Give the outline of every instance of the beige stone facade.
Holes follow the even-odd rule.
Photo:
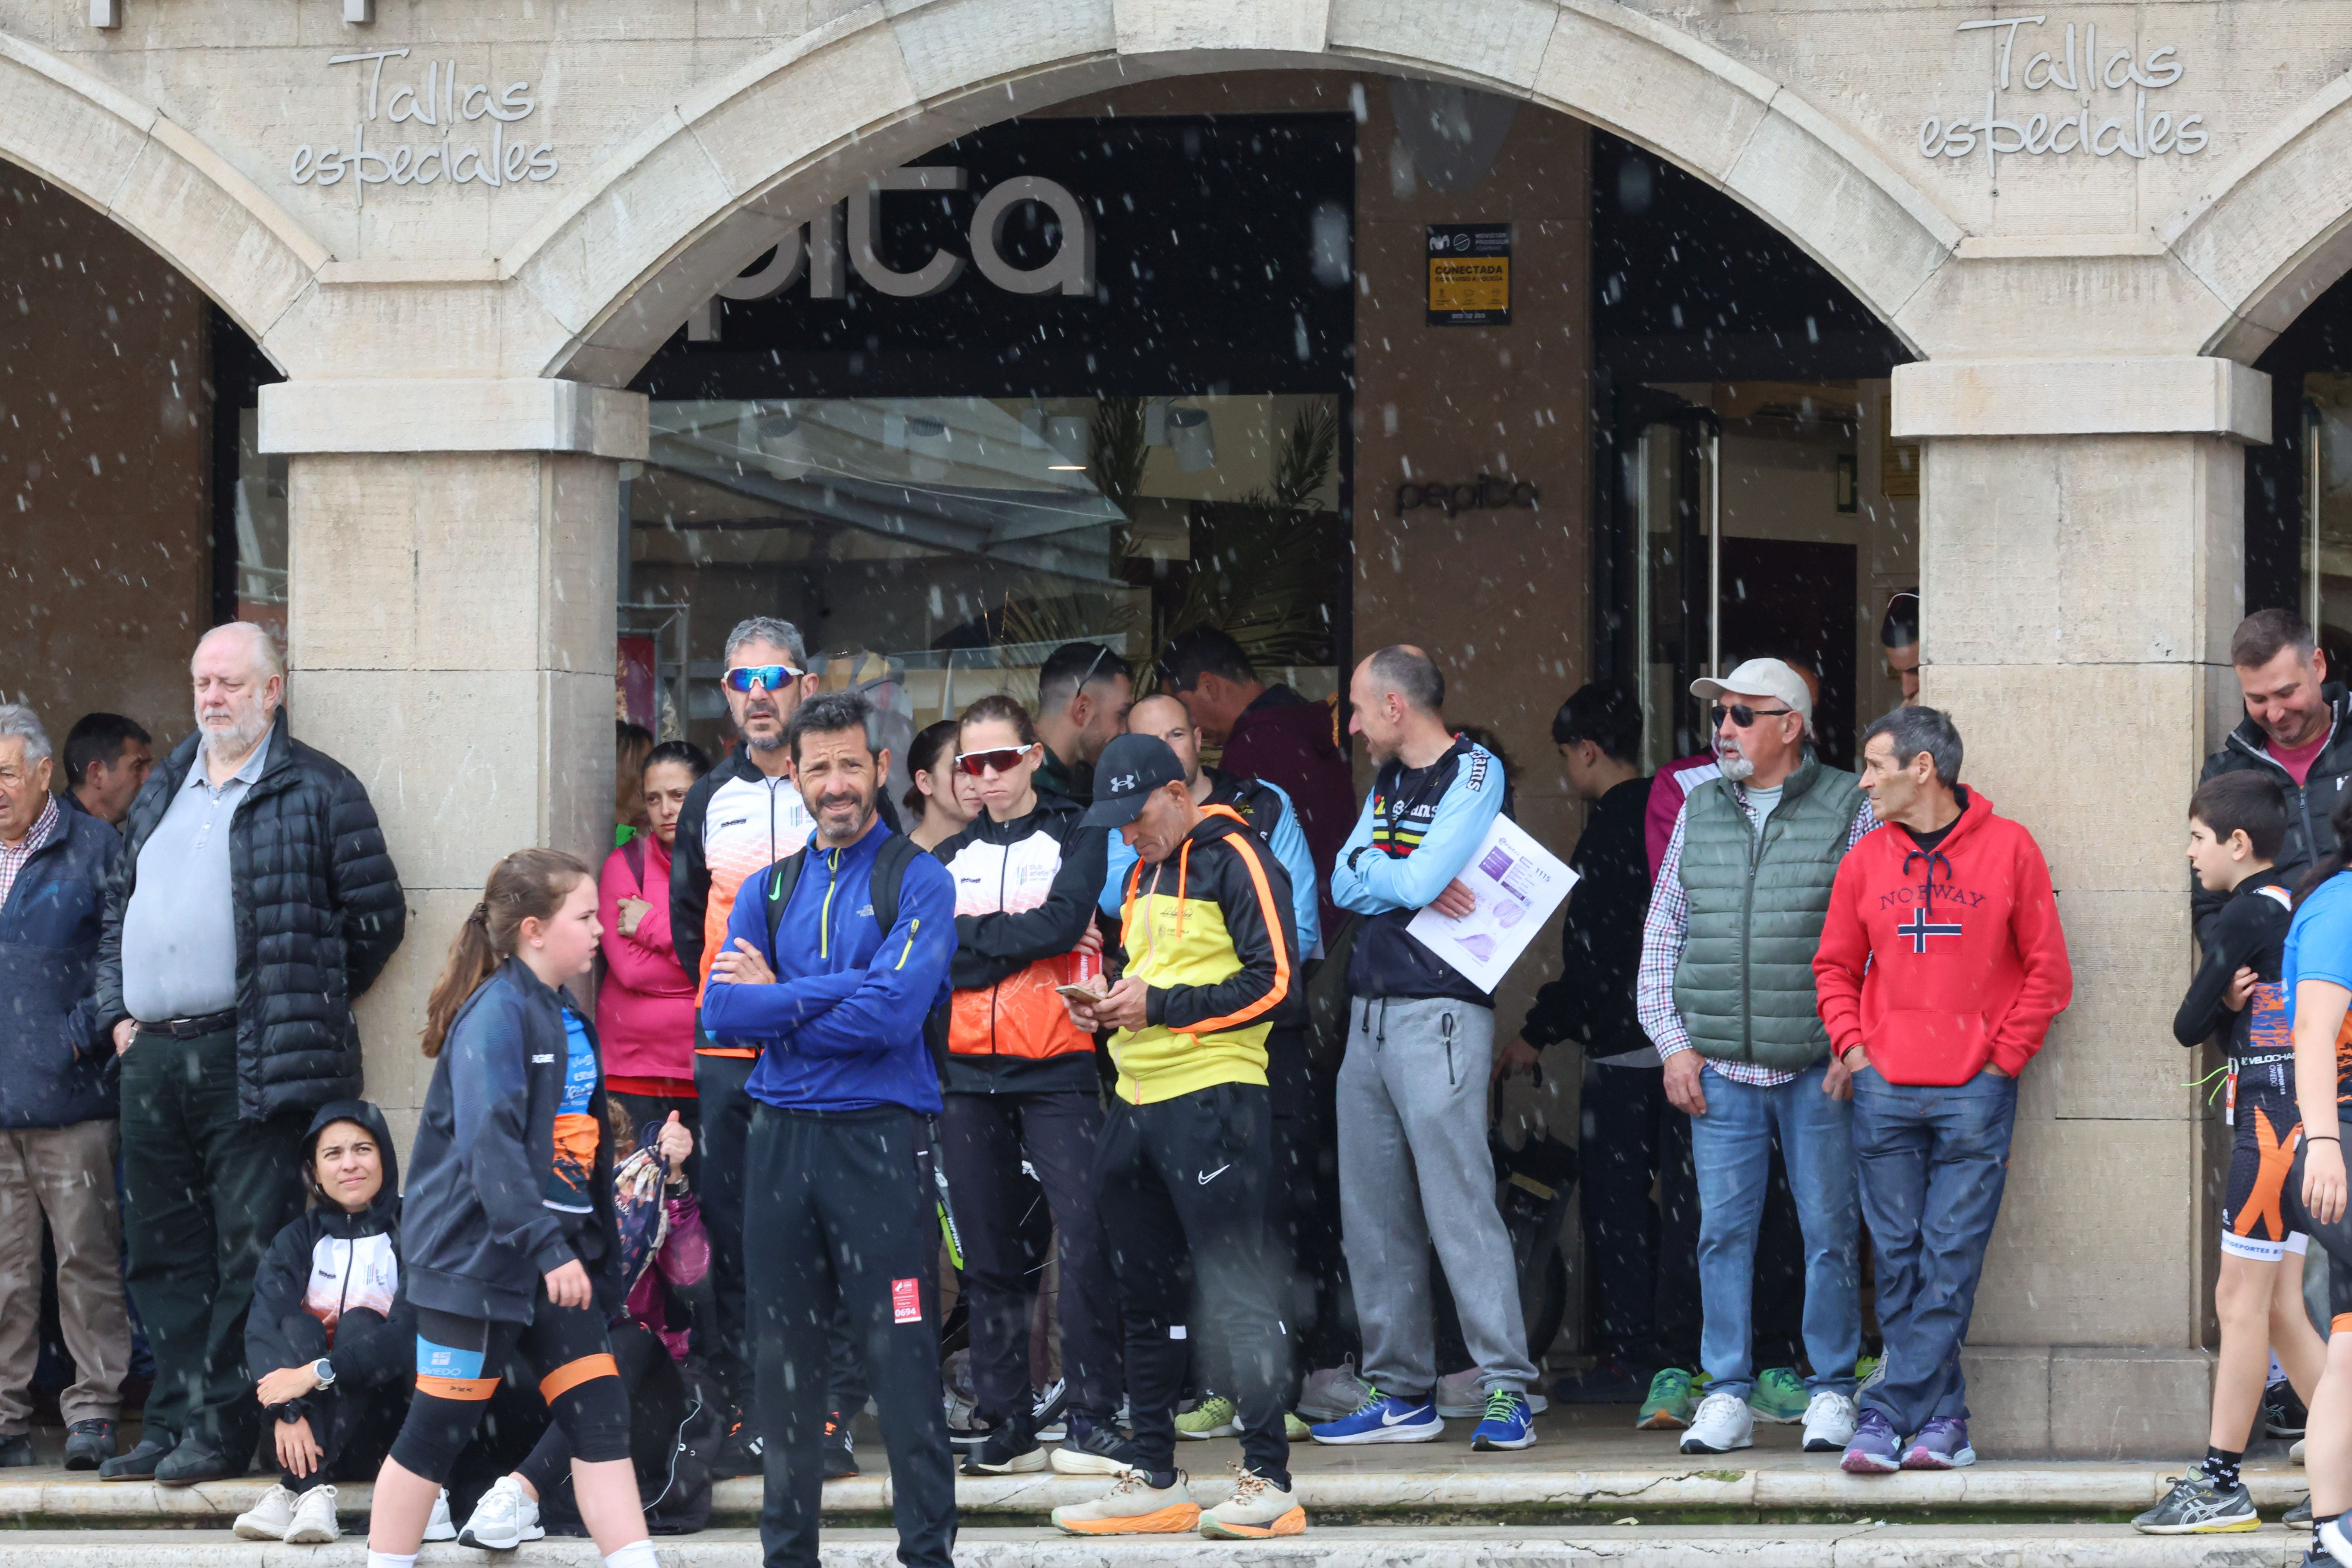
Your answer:
[[[1526,102],[1483,205],[1517,225],[1529,256],[1511,342],[1434,334],[1419,323],[1417,232],[1444,205],[1368,165],[1355,212],[1360,300],[1354,402],[1357,649],[1411,636],[1456,668],[1457,715],[1493,728],[1524,763],[1528,823],[1565,847],[1579,817],[1549,763],[1548,719],[1594,646],[1586,126],[1624,137],[1759,214],[1853,292],[1915,358],[1892,375],[1892,437],[1924,447],[1924,480],[1875,584],[1916,565],[1925,599],[1927,699],[1958,714],[1975,782],[2042,841],[2078,967],[2077,998],[2026,1084],[2008,1204],[1978,1309],[1980,1447],[2168,1453],[2202,1428],[2212,1220],[2204,1128],[2166,1023],[2191,955],[2177,839],[2196,763],[2237,718],[2223,647],[2243,605],[2244,448],[2272,440],[2270,384],[2251,364],[2352,261],[2352,16],[2331,5],[2084,5],[2023,20],[1966,5],[1675,5],[1533,0],[376,0],[372,24],[346,25],[337,0],[121,0],[119,27],[90,26],[82,0],[0,0],[0,158],[120,226],[78,240],[119,284],[144,268],[209,295],[288,379],[261,393],[257,443],[287,461],[289,640],[299,729],[366,780],[388,828],[414,912],[406,947],[362,1010],[375,1097],[413,1106],[422,1085],[412,1032],[439,954],[495,856],[525,842],[593,850],[606,829],[618,479],[648,451],[645,398],[623,389],[703,300],[815,212],[957,134],[1024,114],[1180,111],[1356,103],[1363,148],[1386,146],[1381,78],[1432,79]],[[86,706],[57,675],[115,637],[145,663],[102,695],[168,716],[168,675],[206,605],[202,518],[140,502],[153,557],[129,609],[130,564],[100,557],[70,625],[32,615],[26,587],[80,573],[84,542],[52,528],[11,555],[9,690]],[[137,441],[17,435],[41,341],[16,327],[6,279],[0,291],[0,519],[23,465],[96,458],[89,484],[133,485],[152,447],[195,440],[170,321],[121,346],[142,377],[104,419]],[[1543,474],[1543,507],[1440,536],[1382,503],[1399,475],[1502,462]],[[106,517],[122,498],[49,496],[46,514]],[[2122,1405],[2147,1421],[2085,1432],[2073,1414]],[[68,309],[64,272],[23,281]]]

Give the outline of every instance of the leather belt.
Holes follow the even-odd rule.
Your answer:
[[[138,1031],[142,1034],[156,1034],[182,1039],[194,1038],[236,1027],[237,1017],[236,1011],[232,1009],[209,1015],[154,1022],[138,1021]]]

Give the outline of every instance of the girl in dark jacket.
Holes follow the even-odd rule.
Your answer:
[[[414,1315],[401,1289],[398,1246],[400,1204],[397,1156],[381,1110],[363,1100],[338,1100],[317,1111],[301,1145],[301,1171],[312,1206],[278,1234],[257,1271],[246,1333],[248,1365],[260,1370],[257,1397],[268,1415],[282,1478],[233,1527],[240,1539],[325,1544],[340,1538],[333,1479],[365,1479],[374,1473],[402,1423],[410,1400]],[[454,1539],[445,1497],[436,1501],[426,1539]]]
[[[416,1312],[416,1392],[407,1417],[374,1486],[368,1568],[412,1568],[436,1495],[477,1426],[510,1356],[534,1366],[551,1415],[571,1437],[576,1498],[608,1568],[656,1568],[629,1458],[629,1414],[605,1329],[619,1302],[610,1142],[593,1029],[559,987],[589,973],[598,951],[597,882],[584,864],[558,851],[530,848],[502,859],[458,935],[428,1004],[423,1049],[436,1061],[415,1147],[415,1168],[403,1215],[406,1290]]]

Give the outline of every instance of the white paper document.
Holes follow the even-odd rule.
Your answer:
[[[1474,912],[1458,920],[1440,915],[1433,907],[1423,907],[1407,926],[1407,932],[1483,990],[1494,991],[1538,931],[1571,889],[1579,876],[1512,821],[1498,816],[1458,879],[1477,900]]]

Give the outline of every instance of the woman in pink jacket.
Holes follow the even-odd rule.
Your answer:
[[[685,796],[710,765],[704,752],[688,742],[670,741],[653,749],[644,767],[644,795],[649,829],[610,853],[599,877],[599,914],[605,973],[598,993],[596,1021],[608,1097],[625,1109],[633,1126],[664,1122],[674,1110],[689,1131],[698,1131],[698,1110],[693,1079],[696,986],[677,960],[671,937],[669,889],[672,847]]]

